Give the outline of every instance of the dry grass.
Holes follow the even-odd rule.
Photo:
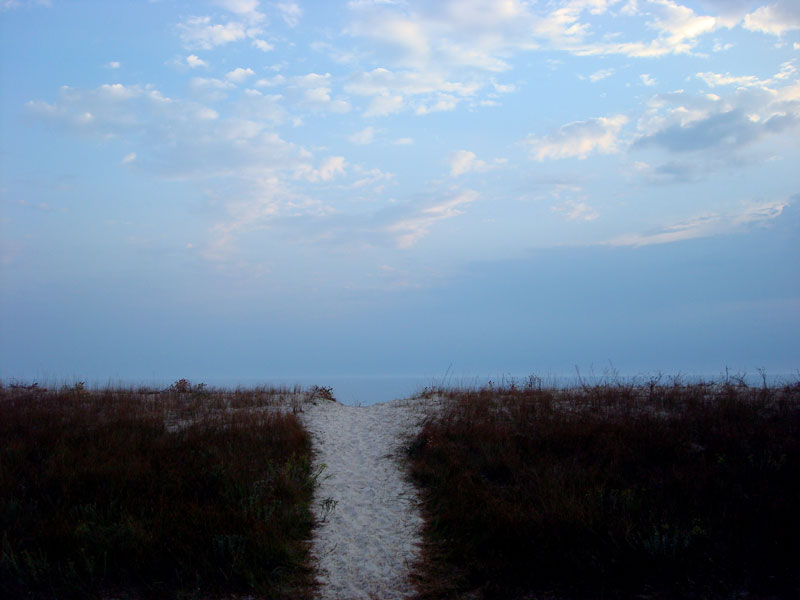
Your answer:
[[[254,389],[229,391],[213,390],[181,380],[167,390],[123,389],[85,390],[82,384],[50,391],[34,386],[0,385],[0,595],[7,597],[70,598],[115,597],[225,597],[242,592],[269,598],[310,598],[313,577],[308,566],[307,545],[313,523],[310,506],[314,484],[309,436],[292,413],[277,409],[280,402],[299,390]]]
[[[545,389],[535,377],[525,383],[469,390],[432,390],[449,403],[442,413],[427,422],[409,448],[410,471],[423,492],[426,521],[424,562],[419,566],[421,598],[540,598],[561,597],[732,598],[800,598],[800,383],[776,387],[749,387],[739,378],[720,383],[662,384],[659,378],[643,383],[610,382],[565,390]]]

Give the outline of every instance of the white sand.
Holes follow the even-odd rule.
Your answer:
[[[317,565],[320,588],[319,597],[325,600],[400,599],[413,595],[413,586],[409,578],[410,567],[417,557],[421,522],[414,486],[405,479],[399,457],[407,438],[422,423],[424,402],[417,400],[402,400],[362,407],[346,406],[333,401],[317,400],[312,404],[304,404],[301,417],[312,435],[317,467],[326,466],[314,501],[318,524],[315,529],[312,549]],[[327,498],[337,503],[331,512],[323,508]]]

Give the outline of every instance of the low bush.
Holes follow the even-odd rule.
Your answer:
[[[612,597],[691,598],[763,597],[800,598],[800,384],[751,388],[741,382],[662,385],[657,379],[645,384],[608,383],[565,390],[543,388],[532,380],[527,384],[469,390],[438,390],[448,403],[440,415],[427,421],[409,448],[409,469],[423,492],[426,542],[420,580],[423,598],[454,598],[469,592],[476,598]]]
[[[166,390],[86,390],[83,385],[49,391],[37,386],[0,386],[0,594],[4,597],[75,598],[108,597],[211,597],[252,592],[268,598],[301,598],[310,596],[312,576],[307,564],[307,545],[312,525],[310,505],[314,483],[310,464],[310,438],[295,417],[277,409],[273,398],[281,392],[269,389],[218,391],[180,381]]]

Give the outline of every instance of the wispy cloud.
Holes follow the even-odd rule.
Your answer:
[[[227,44],[245,39],[247,36],[244,24],[232,21],[225,24],[213,23],[210,16],[193,16],[186,19],[177,26],[180,37],[185,47],[192,49],[203,49],[208,50],[218,46]]]
[[[524,144],[528,147],[531,157],[539,161],[547,159],[559,159],[576,157],[584,160],[591,152],[613,153],[618,151],[618,137],[623,126],[629,121],[625,115],[616,115],[611,117],[603,117],[582,121],[572,122],[545,136],[530,135],[524,140]]]
[[[286,2],[280,2],[276,4],[276,6],[282,18],[289,27],[295,27],[298,25],[303,14],[303,10],[297,2],[291,1]]]
[[[464,150],[460,150],[449,154],[448,159],[451,176],[455,177],[466,174],[470,172],[477,172],[482,173],[503,166],[508,161],[505,159],[495,159],[490,162],[478,159],[474,152]]]
[[[574,220],[591,221],[598,218],[599,214],[594,208],[584,201],[566,200],[558,204],[551,206],[551,211],[562,215],[568,220]]]
[[[779,0],[765,6],[760,7],[751,13],[747,14],[744,20],[744,27],[751,30],[779,36],[791,31],[800,30],[800,5],[794,0]]]
[[[464,206],[474,201],[478,196],[477,192],[470,190],[466,190],[444,200],[422,208],[412,215],[402,218],[385,227],[385,229],[395,240],[397,247],[403,249],[412,247],[424,237],[429,234],[432,227],[439,221],[452,218],[462,214]]]
[[[360,145],[366,145],[372,143],[374,137],[375,131],[373,127],[369,126],[347,137],[352,143]]]
[[[785,201],[772,201],[742,205],[738,210],[725,213],[713,212],[700,215],[662,228],[640,233],[625,234],[614,238],[603,244],[612,246],[642,246],[675,242],[692,239],[737,232],[747,227],[765,223],[778,217],[789,204]]]

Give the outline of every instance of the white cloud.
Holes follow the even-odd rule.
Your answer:
[[[640,77],[641,80],[643,85],[648,86],[655,86],[657,82],[657,80],[650,75],[648,74],[641,74]]]
[[[729,73],[721,74],[710,72],[701,72],[696,74],[697,78],[701,79],[710,87],[730,85],[736,85],[742,87],[764,86],[769,81],[763,81],[754,76],[733,76]]]
[[[795,0],[782,0],[765,6],[760,7],[752,13],[747,14],[744,20],[744,27],[749,30],[758,31],[779,36],[787,32],[800,29],[800,4]]]
[[[267,52],[273,50],[273,46],[264,40],[260,39],[253,39],[253,46],[262,51]]]
[[[397,112],[408,106],[414,106],[416,114],[422,115],[433,112],[453,110],[462,98],[471,97],[484,85],[475,81],[463,82],[449,80],[439,73],[416,71],[404,71],[398,72],[383,68],[377,68],[371,71],[359,73],[351,77],[345,85],[345,90],[353,95],[374,96],[364,116],[379,116]],[[407,103],[405,97],[414,98]]]
[[[111,61],[106,64],[107,68],[113,69],[115,70],[120,68],[122,64],[118,61]]]
[[[490,163],[484,161],[477,158],[473,152],[465,150],[459,150],[448,155],[448,161],[451,176],[456,177],[471,172],[485,172],[499,167],[508,162],[504,159],[496,159]]]
[[[221,100],[227,96],[227,91],[235,87],[233,83],[215,78],[211,78],[193,77],[189,83],[189,87],[192,92],[198,96],[210,102]]]
[[[244,68],[238,67],[233,70],[228,72],[225,77],[229,81],[236,83],[240,83],[244,82],[248,78],[256,73],[250,68]]]
[[[209,16],[193,16],[178,24],[177,28],[183,44],[188,48],[211,49],[217,46],[245,39],[246,35],[245,27],[242,23],[230,22],[224,25],[220,24],[213,24]]]
[[[287,80],[283,75],[278,74],[271,78],[263,78],[256,81],[256,87],[274,87],[285,84]]]
[[[591,152],[613,153],[618,151],[617,140],[622,127],[629,120],[623,114],[610,117],[604,117],[570,123],[563,126],[556,131],[544,137],[532,135],[525,139],[525,143],[529,148],[532,158],[541,161],[549,158],[556,159],[575,157],[582,159],[586,158]]]
[[[402,96],[397,95],[393,95],[386,93],[374,97],[363,114],[367,117],[376,116],[384,116],[401,111],[404,106],[404,100]]]
[[[414,112],[418,115],[423,115],[435,112],[451,111],[455,109],[459,101],[459,99],[454,96],[446,94],[440,94],[435,101],[428,104],[419,104]]]
[[[133,163],[136,159],[137,156],[135,152],[131,152],[124,156],[122,160],[121,159],[121,164],[129,164]]]
[[[281,16],[288,26],[294,28],[299,24],[299,21],[303,14],[302,8],[295,1],[290,1],[288,2],[279,2],[276,6]]]
[[[325,158],[318,169],[304,170],[303,172],[308,180],[313,182],[322,181],[329,181],[338,175],[344,175],[346,168],[346,162],[344,157],[340,156],[334,156]]]
[[[613,75],[615,71],[612,67],[608,69],[599,70],[593,73],[589,76],[589,80],[593,83],[607,78]]]
[[[657,244],[668,243],[735,232],[751,226],[765,223],[780,216],[788,205],[787,201],[772,201],[766,202],[745,204],[735,211],[724,213],[713,212],[704,214],[658,229],[641,233],[626,234],[607,241],[604,245],[617,246],[632,246],[636,247]]]
[[[396,221],[385,228],[393,237],[398,248],[404,249],[412,247],[421,239],[429,234],[430,230],[436,222],[463,214],[461,207],[474,201],[478,196],[477,192],[470,190],[466,190],[444,201],[423,208],[412,215]]]
[[[353,143],[360,145],[367,145],[373,142],[375,132],[374,127],[369,126],[347,137]]]
[[[519,0],[488,1],[484,0],[446,0],[431,2],[413,0],[406,3],[350,3],[349,7],[355,16],[347,31],[352,36],[368,39],[373,48],[381,52],[392,62],[398,65],[429,70],[436,68],[447,71],[462,67],[490,72],[504,71],[510,68],[505,58],[516,50],[534,48],[536,45],[530,34],[533,17],[525,3]]]
[[[405,138],[399,138],[395,140],[394,144],[399,145],[412,145],[414,142],[413,138],[407,137],[403,137]]]
[[[187,56],[185,60],[187,65],[191,68],[208,67],[208,63],[197,56],[197,55],[192,54]]]
[[[350,93],[367,96],[391,93],[401,93],[405,95],[422,95],[440,93],[455,94],[461,96],[472,96],[480,89],[481,84],[476,82],[468,82],[448,81],[441,73],[418,71],[394,71],[384,68],[377,68],[371,71],[359,73],[351,77],[344,88]]]
[[[556,205],[552,206],[550,211],[561,214],[568,220],[579,220],[590,221],[598,218],[599,214],[595,209],[585,202],[573,200],[566,200]]]
[[[603,14],[615,2],[602,0],[595,2],[585,2],[581,0],[573,0],[551,13],[538,24],[537,32],[549,40],[552,46],[579,55],[594,55],[621,54],[633,57],[655,57],[671,54],[691,53],[699,37],[715,30],[722,25],[715,17],[697,14],[690,8],[669,0],[648,0],[646,4],[628,3],[622,12],[628,16],[647,17],[646,27],[656,32],[656,37],[648,41],[617,41],[620,32],[613,32],[597,41],[590,40],[592,28],[588,22],[581,20],[582,13],[588,9],[592,14]]]
[[[332,89],[331,77],[328,72],[323,75],[315,73],[309,73],[305,75],[292,77],[286,89],[291,100],[301,107],[316,112],[346,113],[350,111],[351,107],[349,102],[342,98],[335,98],[331,96]]]
[[[0,10],[5,11],[23,7],[40,6],[50,7],[52,5],[50,0],[3,0],[0,3]]]

